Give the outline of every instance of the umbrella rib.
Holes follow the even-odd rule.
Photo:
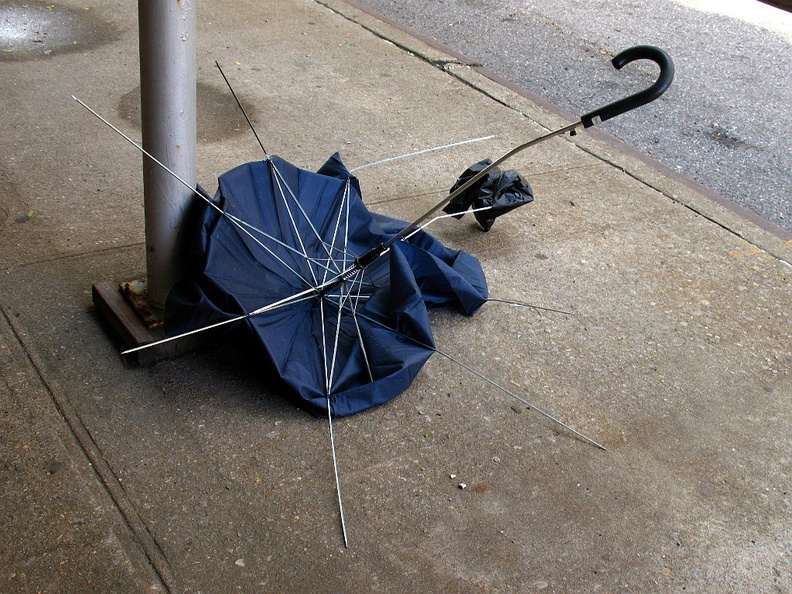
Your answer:
[[[273,252],[259,241],[248,231],[241,224],[241,220],[227,213],[211,200],[209,196],[203,193],[191,185],[149,152],[144,147],[122,131],[108,120],[78,98],[72,95],[72,98],[94,116],[110,128],[138,150],[146,157],[156,164],[221,215],[237,225],[238,228],[249,236],[272,255],[274,256]],[[308,285],[311,285],[307,280],[281,260],[286,267]]]
[[[560,420],[549,413],[537,407],[529,401],[483,374],[469,365],[445,352],[434,347],[435,352],[455,363],[464,369],[473,374],[497,389],[519,401],[580,438],[602,450],[606,451],[605,447],[593,439],[588,437]]]
[[[372,383],[374,378],[359,322],[357,316],[357,308],[360,301],[363,284],[364,269],[361,269],[360,273],[353,276],[353,283],[349,289],[349,295],[353,294],[354,286],[352,285],[357,284],[356,296],[351,300],[352,304],[351,309],[352,315],[352,319],[355,325],[358,341],[369,378]],[[344,243],[344,254],[348,254],[349,228],[349,206],[347,206]],[[344,265],[348,264],[345,258]],[[349,186],[349,180],[346,185]]]
[[[227,85],[231,93],[242,113],[266,157],[273,169],[283,181],[284,185],[288,186],[271,160],[268,153],[258,135],[244,107],[235,92],[230,82],[223,71],[218,61],[215,61],[216,66]],[[289,213],[290,219],[292,219],[292,224],[303,249],[305,253],[301,253],[297,250],[292,250],[305,258],[309,264],[310,269],[310,264],[315,261],[307,255],[307,252],[302,244],[302,242],[299,238],[299,234],[296,228],[296,225],[292,217],[291,211],[286,203],[284,195],[284,203]],[[323,243],[321,238],[314,228],[318,240]],[[311,222],[303,211],[303,214],[311,225]],[[328,260],[332,260],[332,256],[328,252]],[[289,187],[289,190],[293,197],[295,196]],[[325,269],[325,281],[328,269]],[[318,259],[315,262],[322,266]],[[295,202],[299,205],[299,202],[294,198]],[[340,271],[340,269],[335,271],[336,273]]]
[[[339,229],[341,224],[342,214],[344,210],[348,210],[349,182],[347,179],[342,198],[342,203],[339,209],[338,216],[335,223],[332,238],[330,244],[330,248],[334,250],[339,249],[335,247]],[[347,260],[347,243],[346,241],[348,233],[348,213],[347,218],[346,231],[344,241],[344,248],[340,250],[343,257],[343,264],[340,269],[346,268]],[[335,263],[330,253],[328,253],[327,264],[324,275],[323,281],[326,280],[328,270],[331,262]]]
[[[122,351],[120,355],[125,355],[171,342],[183,338],[239,321],[304,301],[313,299],[322,287],[314,288],[313,287],[300,292],[252,311],[222,321],[198,328],[179,334]]]
[[[276,175],[284,204],[289,214],[293,227],[294,231],[297,236],[303,250],[305,250],[302,241],[287,200],[282,188],[285,187],[297,207],[316,238],[330,259],[332,259],[332,254],[312,221],[297,198],[293,190],[288,184],[285,179],[272,161],[271,159],[270,164]],[[305,257],[308,258],[306,251]]]
[[[329,433],[336,490],[339,514],[344,546],[348,548],[348,535],[346,526],[343,502],[333,426],[332,412],[331,391],[341,325],[341,315],[345,298],[342,282],[340,293],[338,297],[339,302],[337,324],[333,349],[332,364],[328,367],[327,354],[327,339],[325,327],[324,298],[320,298],[320,313],[321,319],[326,388],[326,403]],[[359,276],[356,272],[355,276]]]
[[[538,310],[569,315],[574,315],[574,312],[540,306],[520,301],[503,299],[488,297],[487,302],[503,303],[511,306],[532,308]]]
[[[320,301],[320,320],[322,331],[323,353],[323,360],[325,372],[325,387],[327,395],[331,394],[335,373],[335,368],[338,355],[338,347],[341,329],[341,320],[343,309],[348,295],[345,291],[344,287],[345,283],[341,283],[338,295],[324,295]],[[337,299],[337,306],[336,327],[333,338],[333,344],[328,358],[328,339],[325,326],[326,322],[325,309],[324,304],[325,298],[330,298]],[[330,247],[334,247],[338,233],[341,218],[344,207],[344,203],[342,203],[336,223]],[[353,278],[360,276],[360,271],[354,270]],[[344,202],[347,195],[348,183],[344,195]],[[346,253],[342,251],[344,255],[344,264],[346,264]],[[328,263],[333,260],[329,259]]]
[[[301,251],[300,255],[306,260],[314,284],[318,284],[318,280],[310,263],[310,258],[294,219],[294,217],[286,197],[283,187],[285,187],[294,198],[293,192],[279,172],[272,160],[268,160],[273,173],[273,178],[280,193],[283,204],[287,211],[292,230],[299,244]],[[309,223],[313,229],[313,225]]]
[[[434,346],[426,344],[409,335],[403,333],[375,319],[358,313],[364,319],[398,334],[418,345],[441,355],[506,394],[514,398],[558,425],[569,431],[586,442],[602,450],[607,450],[604,446],[568,425],[547,412],[537,407],[526,399],[518,395],[504,386],[496,382],[466,363],[441,350]]]
[[[350,170],[350,174],[368,167],[382,164],[406,158],[446,149],[477,142],[489,140],[495,137],[494,135],[484,137],[471,139],[417,151],[410,153],[383,159],[356,167]]]
[[[220,211],[224,217],[231,221],[243,232],[247,235],[258,245],[263,249],[278,262],[282,265],[309,287],[313,287],[316,285],[315,278],[313,284],[284,260],[280,257],[270,248],[252,234],[249,230],[245,228],[242,220],[221,210]],[[266,237],[272,239],[278,243],[282,243],[262,231],[261,233]],[[301,254],[297,249],[292,248],[296,253]]]
[[[362,280],[362,274],[361,279],[358,283],[357,293],[355,297],[352,301],[354,305],[352,307],[352,316],[356,329],[359,343],[370,381],[374,383],[374,378],[367,352],[363,339],[362,333],[357,315],[357,309],[359,302],[361,299],[361,293],[363,285]]]
[[[338,349],[341,330],[341,321],[344,303],[346,299],[346,295],[342,292],[339,296],[338,303],[338,311],[336,317],[336,326],[333,341],[332,354],[332,358],[328,383],[328,393],[330,392],[334,380],[335,368],[338,357]]]
[[[472,214],[488,210],[492,210],[494,206],[488,206],[475,209],[469,209],[461,212],[438,215],[434,217],[425,223],[415,228],[410,232],[400,239],[403,241],[407,241],[418,232],[423,230],[431,224],[439,220],[447,218],[459,217],[465,214]]]
[[[253,125],[253,124],[244,107],[233,88],[229,80],[226,76],[217,60],[215,60],[215,64],[231,93],[234,99],[241,111],[246,121],[265,156],[269,156],[265,147]]]
[[[312,258],[307,256],[292,246],[284,242],[253,225],[233,215],[226,213],[226,216],[231,219],[236,223],[241,226],[247,227],[251,231],[261,234],[264,238],[269,240],[281,247],[320,266],[331,272],[335,273],[336,271],[324,266],[319,258]],[[276,256],[272,251],[261,243],[257,242],[271,255],[277,259],[292,272],[301,277],[301,275],[295,271],[281,259]],[[306,278],[305,283],[310,285]]]
[[[341,324],[342,314],[349,298],[350,293],[350,289],[345,290],[342,284],[337,299],[337,304],[336,327],[334,335],[329,368],[329,374],[327,374],[326,387],[327,393],[331,392],[335,374],[335,368],[338,357],[338,349],[341,330]],[[361,272],[357,270],[354,276],[349,282],[354,283],[359,282],[355,279],[361,276]],[[324,327],[324,319],[323,321],[323,329]]]
[[[355,326],[359,344],[368,376],[370,381],[374,381],[373,373],[357,316],[357,308],[360,301],[363,284],[364,269],[359,269],[348,281],[349,285],[346,294],[342,285],[339,297],[339,306],[337,326],[336,347],[337,348],[338,335],[340,332],[340,323],[342,308],[347,307],[350,309],[353,322]],[[348,253],[350,204],[346,199],[344,234],[344,247],[342,251],[345,255],[344,262],[344,268],[347,264],[346,254]],[[347,179],[347,190],[346,194],[348,197],[349,182]],[[335,360],[332,367],[335,368]]]
[[[327,354],[327,339],[325,333],[324,304],[324,298],[321,300],[322,304],[321,310],[323,339],[324,345],[326,392],[329,396],[332,390],[338,353],[338,347],[341,329],[341,319],[344,305],[346,298],[344,283],[339,286],[339,293],[337,297],[337,307],[336,326],[331,353],[331,359],[328,365]],[[345,189],[343,201],[339,211],[330,246],[334,248],[338,232],[348,187],[348,182]],[[346,262],[346,253],[342,251],[344,254],[344,265]],[[359,276],[358,270],[353,277]],[[330,256],[327,263],[333,260]]]
[[[331,393],[331,389],[337,356],[341,324],[341,315],[349,295],[349,290],[345,294],[343,286],[338,296],[338,315],[333,350],[333,359],[328,373],[326,337],[324,326],[324,299],[320,299],[320,308],[322,320],[322,330],[324,347],[323,352],[325,362],[326,386],[326,397],[329,433],[330,439],[335,482],[340,522],[343,536],[344,546],[348,548],[348,534],[346,526],[337,455],[333,427]],[[356,271],[352,283],[361,288],[362,284],[357,279],[362,276],[362,271]],[[352,306],[353,316],[357,327],[357,321],[355,317],[355,308]],[[368,359],[363,348],[364,356],[368,365]],[[358,326],[358,335],[361,332]],[[369,376],[372,373],[369,368]]]
[[[327,402],[328,422],[334,472],[341,527],[344,542],[344,546],[348,548],[348,539],[341,491],[337,457],[335,445],[330,396],[326,396]]]
[[[346,204],[345,215],[345,224],[344,243],[342,252],[344,255],[343,267],[346,268],[349,262],[348,258],[349,252],[349,228],[351,204],[350,197],[349,199],[351,182],[347,178],[345,186],[345,195],[344,199]]]
[[[325,325],[325,312],[324,299],[319,299],[320,322],[322,338],[322,352],[325,381],[325,391],[326,395],[330,395],[331,389],[329,375],[329,369],[327,347],[327,337]]]
[[[332,349],[331,361],[329,365],[329,371],[326,371],[326,392],[331,393],[335,375],[335,370],[339,352],[339,343],[342,325],[341,324],[343,311],[350,299],[355,286],[358,286],[358,296],[362,286],[363,270],[356,270],[351,278],[346,279],[349,284],[344,283],[340,286],[338,295],[333,295],[332,299],[337,299],[337,307],[336,326]],[[350,182],[347,180],[335,224],[330,248],[335,248],[343,218],[343,247],[340,251],[343,255],[342,268],[346,268],[349,262],[348,257],[349,219],[350,205],[349,196]],[[367,365],[367,369],[371,378],[371,371],[368,367],[368,358],[363,347],[363,355]],[[355,311],[355,305],[351,308],[354,321],[357,328],[357,321],[354,317]],[[322,323],[324,336],[324,317]],[[331,295],[324,295],[329,299]],[[358,334],[360,337],[360,331],[358,326]],[[327,349],[325,345],[325,354]]]

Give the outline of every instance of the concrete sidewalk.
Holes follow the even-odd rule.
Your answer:
[[[27,59],[2,55],[0,167],[0,322],[2,510],[0,517],[0,592],[452,591],[567,592],[792,592],[792,330],[791,239],[755,223],[599,133],[548,141],[511,162],[534,186],[536,203],[501,219],[485,235],[465,220],[439,222],[430,229],[444,244],[476,254],[486,271],[492,295],[571,312],[566,314],[489,303],[472,319],[447,313],[433,316],[437,345],[607,446],[602,453],[486,385],[452,362],[434,356],[409,390],[387,405],[336,422],[335,429],[350,548],[341,539],[327,427],[269,390],[265,381],[231,349],[205,350],[143,368],[126,367],[91,302],[92,283],[131,278],[144,271],[140,155],[69,99],[76,95],[138,138],[136,8],[133,2],[60,2],[90,24],[100,40]],[[360,170],[364,198],[373,210],[409,220],[440,199],[465,167],[567,123],[563,116],[431,45],[341,0],[201,3],[199,22],[199,183],[213,189],[216,175],[261,156],[213,65],[221,62],[271,152],[312,170],[338,149],[350,167],[443,144],[495,134],[495,139]]]

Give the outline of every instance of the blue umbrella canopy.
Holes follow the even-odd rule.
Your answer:
[[[396,241],[371,263],[362,264],[358,259],[403,231],[407,223],[370,212],[363,203],[358,182],[335,153],[316,174],[299,168],[277,157],[241,165],[220,176],[217,195],[204,205],[196,230],[186,275],[171,291],[166,306],[166,333],[174,335],[243,316],[228,336],[251,346],[251,355],[273,381],[302,406],[317,414],[348,415],[385,403],[406,389],[435,349],[427,311],[436,308],[455,308],[471,316],[487,299],[487,285],[478,260],[464,252],[451,250],[422,230]]]

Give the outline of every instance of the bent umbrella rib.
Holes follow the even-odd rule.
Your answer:
[[[455,363],[494,387],[524,404],[530,408],[589,443],[602,450],[607,451],[605,447],[596,441],[583,434],[555,417],[549,413],[537,407],[526,399],[522,397],[478,371],[469,365],[440,350],[435,348],[434,351],[442,356]]]
[[[305,211],[293,190],[286,181],[271,159],[269,161],[280,189],[284,205],[288,211],[293,229],[304,252],[305,257],[308,258],[307,252],[304,246],[290,207],[286,198],[286,194],[281,187],[285,187],[289,195],[299,210],[308,226],[330,260],[332,260],[332,252],[316,228],[312,220]]]
[[[209,330],[233,323],[283,307],[314,298],[321,287],[310,288],[247,313],[215,323],[192,330],[170,337],[135,347],[121,352],[122,356],[146,349],[164,344]]]
[[[348,548],[348,542],[347,531],[345,521],[339,474],[334,435],[330,397],[327,395],[327,403],[328,421],[334,472],[341,527],[344,542],[344,546]]]
[[[141,152],[145,156],[150,159],[168,173],[175,179],[200,198],[209,206],[214,209],[224,217],[231,221],[242,231],[269,253],[277,258],[269,248],[265,246],[244,227],[239,219],[227,213],[211,200],[208,196],[200,192],[149,152],[139,143],[126,134],[104,117],[77,97],[72,95],[73,99],[93,115]],[[293,273],[310,287],[310,283],[280,259],[278,259]]]
[[[593,439],[576,430],[567,424],[558,419],[507,388],[496,382],[466,363],[435,347],[424,343],[410,336],[400,332],[373,318],[359,313],[360,316],[370,322],[399,334],[405,338],[444,357],[465,369],[504,393],[516,399],[545,417],[587,442],[602,450],[607,451],[605,447]]]

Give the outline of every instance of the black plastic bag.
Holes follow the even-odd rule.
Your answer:
[[[524,181],[516,171],[512,170],[503,171],[495,167],[479,181],[455,198],[443,209],[445,213],[459,215],[454,218],[460,219],[468,209],[472,208],[476,219],[485,232],[492,227],[496,218],[518,207],[533,201],[533,193],[528,183]],[[459,178],[449,192],[453,192],[492,163],[491,159],[485,159],[467,169]]]

